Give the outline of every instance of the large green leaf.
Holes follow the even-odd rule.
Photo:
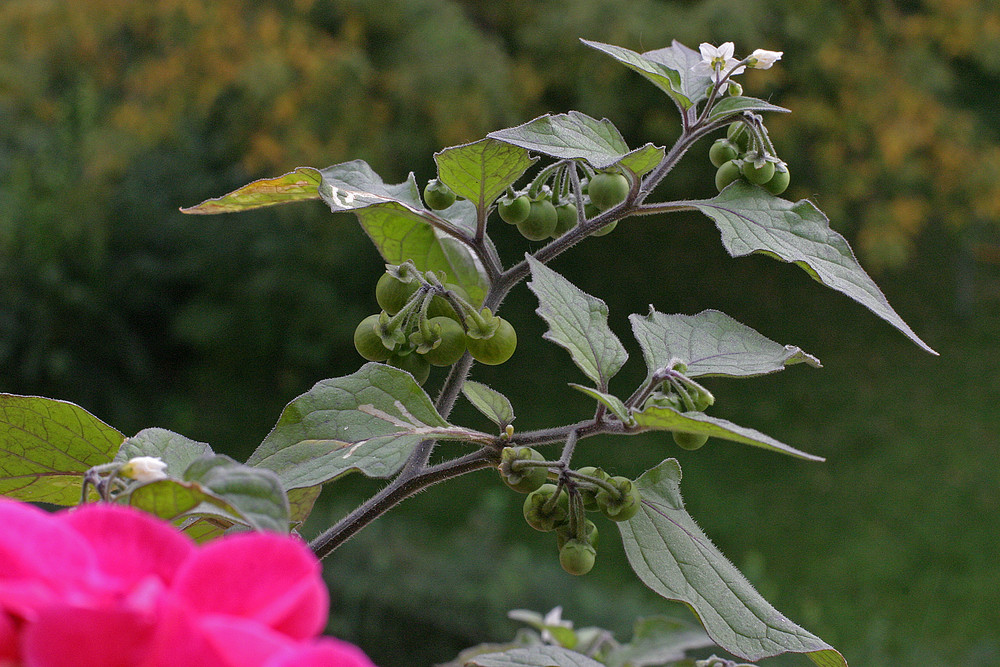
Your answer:
[[[814,367],[821,367],[819,360],[796,347],[777,343],[719,311],[706,310],[695,315],[665,314],[655,311],[652,307],[646,316],[630,315],[633,332],[642,349],[650,377],[656,370],[667,368],[671,361],[679,360],[687,366],[685,376],[711,376],[745,377],[777,372],[791,364],[804,363]]]
[[[639,176],[652,170],[664,157],[664,149],[648,144],[631,152],[617,128],[607,119],[597,120],[577,111],[571,111],[565,114],[552,115],[547,114],[519,126],[490,133],[491,138],[559,159],[585,160],[596,169],[605,169],[617,164],[623,164]]]
[[[261,179],[253,182],[223,196],[209,199],[195,206],[182,208],[182,212],[190,214],[212,214],[237,212],[275,205],[320,198],[319,188],[322,178],[319,170],[311,167],[300,167],[291,172],[278,177]]]
[[[124,439],[123,435],[75,404],[48,398],[0,394],[0,494],[26,501],[44,502],[62,505],[76,505],[80,500],[83,475],[91,467],[111,462]]]
[[[566,349],[578,367],[592,380],[602,392],[607,390],[608,382],[620,369],[628,358],[626,350],[607,324],[608,308],[602,300],[587,294],[556,272],[528,255],[527,260],[530,266],[532,278],[528,285],[539,299],[539,306],[535,311],[549,324],[549,330],[542,336]]]
[[[466,662],[466,666],[485,667],[603,667],[601,663],[583,654],[558,646],[544,645],[517,648],[501,652],[475,656]]]
[[[699,53],[674,40],[671,46],[640,54],[623,47],[582,39],[582,43],[610,56],[630,69],[638,73],[659,88],[674,100],[680,108],[686,110],[706,97],[707,91],[712,82],[711,76],[695,72],[692,67],[703,59]]]
[[[175,478],[181,478],[187,468],[196,460],[204,456],[213,454],[211,447],[207,444],[192,440],[182,435],[160,428],[148,428],[125,440],[114,459],[116,462],[124,463],[134,457],[145,456],[159,457],[167,466],[165,474]]]
[[[755,430],[735,424],[724,419],[709,416],[699,412],[679,412],[670,407],[647,406],[643,411],[633,413],[634,424],[642,430],[664,430],[706,435],[717,438],[754,446],[789,455],[805,460],[822,462],[826,459],[799,450]]]
[[[306,488],[331,481],[349,472],[356,471],[370,477],[385,478],[395,474],[418,443],[426,439],[465,440],[485,444],[493,441],[490,435],[448,424],[437,412],[426,394],[408,373],[382,364],[368,363],[351,375],[322,381],[287,405],[274,428],[248,460],[247,464],[275,470],[286,489]]]
[[[754,253],[764,254],[797,265],[819,282],[846,295],[865,306],[901,331],[926,351],[937,354],[921,340],[892,308],[879,288],[859,264],[845,239],[830,228],[828,218],[808,199],[794,203],[772,196],[763,189],[740,180],[730,185],[712,199],[695,201],[690,204],[712,219],[720,230],[724,246],[731,256],[738,257]]]
[[[357,215],[362,226],[386,262],[397,265],[411,259],[419,270],[445,271],[449,281],[461,285],[475,302],[481,302],[488,286],[485,271],[480,261],[465,243],[436,227],[431,223],[448,224],[470,236],[476,231],[476,209],[469,201],[459,201],[445,211],[429,211],[423,207],[413,174],[401,184],[388,185],[361,159],[322,169],[323,181],[320,187],[320,194],[334,212],[351,211]]]
[[[535,161],[524,148],[488,138],[476,142],[445,149],[435,154],[439,178],[459,196],[470,201],[479,209],[487,208],[510,186],[518,180]]]
[[[618,524],[629,562],[643,583],[665,598],[685,603],[696,613],[711,638],[721,647],[733,654],[752,661],[783,653],[805,653],[817,664],[826,667],[847,667],[844,658],[828,644],[795,624],[771,606],[709,540],[686,511],[680,492],[681,470],[676,460],[669,459],[642,475],[636,482],[643,499],[640,511],[630,520]]]

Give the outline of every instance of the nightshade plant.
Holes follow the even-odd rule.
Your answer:
[[[624,64],[660,89],[680,112],[681,133],[669,150],[649,143],[631,150],[613,124],[576,112],[545,116],[436,153],[437,177],[421,189],[412,175],[400,184],[387,184],[360,159],[321,169],[303,167],[278,178],[261,180],[183,211],[193,214],[224,213],[321,198],[334,212],[353,212],[384,259],[388,270],[375,288],[381,310],[359,323],[354,343],[367,362],[351,375],[322,381],[287,405],[276,425],[244,465],[214,452],[209,446],[158,428],[126,437],[75,405],[37,397],[4,396],[0,492],[24,500],[68,505],[95,500],[131,505],[171,520],[200,542],[240,528],[288,532],[306,519],[322,486],[352,472],[389,480],[386,486],[311,542],[314,553],[324,557],[388,509],[433,484],[486,468],[495,468],[512,491],[524,493],[524,519],[535,529],[554,532],[561,565],[574,575],[588,572],[598,556],[598,534],[618,527],[631,568],[646,585],[666,599],[686,603],[704,627],[704,633],[657,618],[639,622],[632,644],[587,644],[561,622],[535,622],[541,634],[489,653],[475,652],[462,659],[481,666],[668,664],[684,659],[684,650],[712,644],[751,662],[782,653],[803,653],[821,666],[847,665],[840,653],[772,608],[699,529],[682,504],[680,464],[670,457],[635,480],[616,475],[616,460],[576,461],[573,452],[579,440],[597,435],[627,436],[650,431],[670,432],[681,447],[697,450],[709,437],[761,448],[811,461],[823,460],[747,427],[707,414],[715,399],[698,381],[705,377],[745,378],[779,371],[794,363],[818,367],[819,361],[796,346],[779,344],[714,309],[691,315],[651,311],[629,317],[648,371],[642,383],[623,392],[610,384],[629,354],[607,322],[608,307],[547,266],[550,261],[589,236],[602,236],[633,216],[698,210],[714,222],[731,257],[758,253],[798,265],[813,279],[852,298],[933,354],[892,308],[821,211],[810,202],[780,199],[790,175],[770,140],[762,114],[788,110],[746,95],[732,78],[747,67],[767,69],[782,55],[760,49],[739,61],[731,43],[692,50],[680,44],[644,53],[586,40],[582,43]],[[564,348],[588,382],[570,386],[594,400],[593,418],[523,433],[515,430],[513,402],[473,378],[473,363],[501,364],[532,341],[518,340],[513,324],[496,315],[509,291],[526,279],[548,329],[543,338]],[[717,197],[655,202],[653,192],[696,141],[717,137],[709,156],[719,169]],[[490,237],[515,229],[534,243],[522,259],[505,263]],[[449,414],[462,395],[496,426],[488,432],[449,422]],[[464,443],[467,453],[431,465],[431,453],[439,441]],[[433,399],[422,387],[433,364],[450,369]],[[150,468],[147,456],[161,459],[166,469]],[[714,657],[703,664],[729,664]]]

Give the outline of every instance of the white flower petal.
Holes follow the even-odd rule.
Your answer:
[[[167,464],[158,457],[141,456],[132,458],[120,469],[119,473],[123,476],[142,482],[149,482],[167,478],[167,474],[163,471],[167,468]]]
[[[761,49],[756,49],[751,55],[750,66],[757,69],[768,69],[776,62],[781,59],[783,52],[779,51],[772,51]]]

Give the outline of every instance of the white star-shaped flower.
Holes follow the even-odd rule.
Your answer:
[[[703,58],[693,68],[696,73],[710,76],[717,85],[725,75],[733,76],[743,73],[746,67],[742,65],[736,66],[741,62],[734,57],[735,46],[733,42],[726,42],[717,47],[708,43],[703,43],[698,47]],[[720,92],[724,92],[728,86],[728,81],[721,85]]]

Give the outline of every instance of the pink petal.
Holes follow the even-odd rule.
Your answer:
[[[0,666],[19,663],[19,641],[16,622],[7,614],[0,610]]]
[[[26,667],[128,667],[141,666],[149,653],[151,640],[156,631],[156,617],[124,609],[89,609],[66,606],[59,606],[41,610],[35,620],[25,625],[22,632],[23,662]]]
[[[265,665],[265,667],[374,667],[373,663],[363,651],[355,645],[328,637],[324,637],[318,640],[304,644],[281,653]]]
[[[328,609],[328,593],[321,576],[321,565],[305,544],[295,538],[268,533],[252,533],[224,537],[203,547],[177,573],[173,588],[196,610],[203,613],[227,614],[252,619],[296,639],[315,636],[325,625]]]
[[[194,542],[167,522],[142,511],[122,506],[103,504],[89,504],[59,515],[60,520],[88,539],[97,555],[98,563],[102,571],[130,585],[147,576],[154,575],[168,585],[183,561],[195,553],[196,549]]]
[[[220,655],[224,665],[235,667],[262,667],[274,656],[296,646],[294,640],[253,620],[223,615],[206,615],[201,618],[200,627],[207,640]]]
[[[72,528],[61,523],[58,518],[28,504],[0,498],[0,610],[6,610],[18,617],[30,616],[31,610],[80,587],[96,573],[96,559],[90,544]]]

